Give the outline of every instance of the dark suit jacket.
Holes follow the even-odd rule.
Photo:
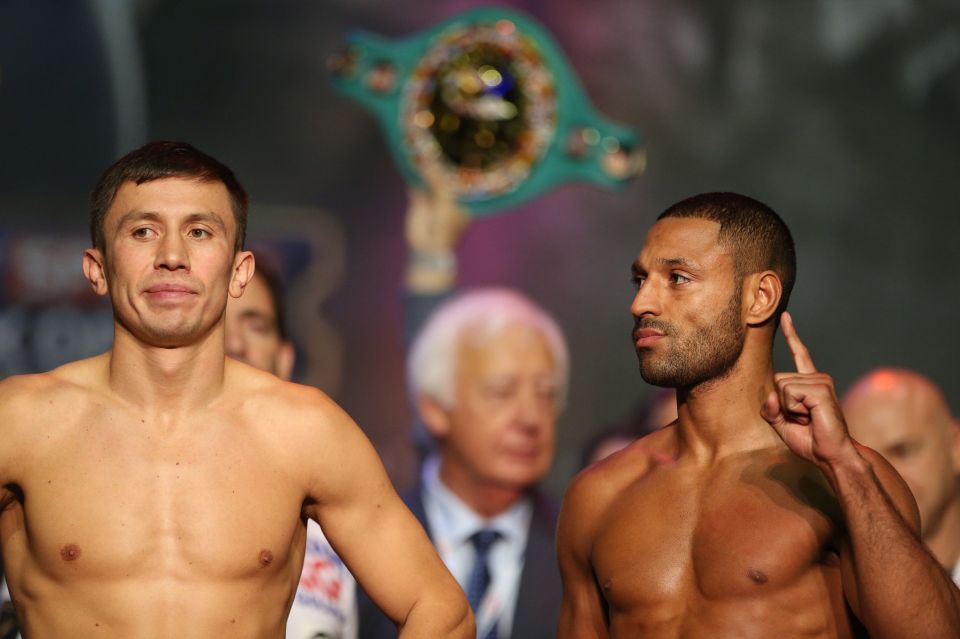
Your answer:
[[[535,493],[533,512],[513,622],[512,639],[555,639],[562,594],[562,590],[555,550],[555,535],[558,511],[555,503],[540,493]],[[376,607],[368,597],[358,587],[359,616],[359,639],[379,639],[394,638],[398,635],[395,626]],[[432,538],[431,526],[427,521],[419,486],[415,491],[403,495],[404,501]]]

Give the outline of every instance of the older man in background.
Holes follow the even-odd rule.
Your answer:
[[[413,191],[407,214],[408,263],[405,301],[408,341],[412,341],[408,358],[408,385],[420,420],[415,427],[415,438],[425,457],[418,486],[402,498],[426,529],[444,562],[465,591],[477,617],[477,636],[482,639],[553,639],[562,595],[554,542],[558,507],[537,489],[553,462],[556,420],[565,403],[569,371],[567,347],[559,327],[545,311],[519,293],[504,288],[483,289],[455,295],[456,263],[454,248],[469,220],[465,214],[443,190]],[[360,638],[375,639],[392,636],[386,620],[361,597]]]
[[[960,474],[960,425],[951,414],[949,406],[941,391],[930,379],[913,371],[894,368],[881,368],[870,372],[855,382],[843,399],[843,408],[851,434],[860,442],[880,452],[906,481],[916,500],[920,511],[922,539],[937,559],[952,575],[955,582],[960,583],[960,490],[957,485]]]
[[[356,639],[357,633],[356,582],[330,545],[318,524],[309,519],[303,567],[298,587],[287,622],[286,639]],[[229,298],[225,313],[225,342],[227,355],[273,374],[286,381],[292,378],[295,361],[295,349],[286,331],[283,288],[279,274],[261,261],[240,298]]]

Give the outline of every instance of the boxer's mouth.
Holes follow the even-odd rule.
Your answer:
[[[665,337],[665,333],[659,330],[651,328],[641,328],[634,331],[633,334],[634,341],[637,348],[642,348],[651,346],[656,342]]]
[[[180,284],[168,284],[156,284],[145,289],[144,293],[153,299],[166,300],[173,300],[185,298],[196,294],[196,290],[188,286]]]

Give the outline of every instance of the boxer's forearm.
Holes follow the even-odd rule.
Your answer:
[[[960,592],[910,528],[879,481],[870,463],[854,452],[844,460],[836,462],[824,470],[840,501],[845,517],[851,563],[856,582],[855,589],[861,620],[875,639],[915,636],[960,637]]]
[[[454,639],[476,639],[476,628],[473,615],[462,593],[458,588],[443,596],[419,601],[414,605],[406,619],[399,627],[399,639],[431,639],[440,637]]]

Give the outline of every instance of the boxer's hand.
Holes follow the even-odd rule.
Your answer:
[[[797,368],[797,373],[779,373],[775,375],[776,390],[770,393],[761,409],[762,416],[774,429],[795,454],[818,465],[828,466],[852,454],[858,454],[848,433],[831,376],[817,371],[808,351],[798,336],[791,316],[786,312],[782,314],[781,327]]]

